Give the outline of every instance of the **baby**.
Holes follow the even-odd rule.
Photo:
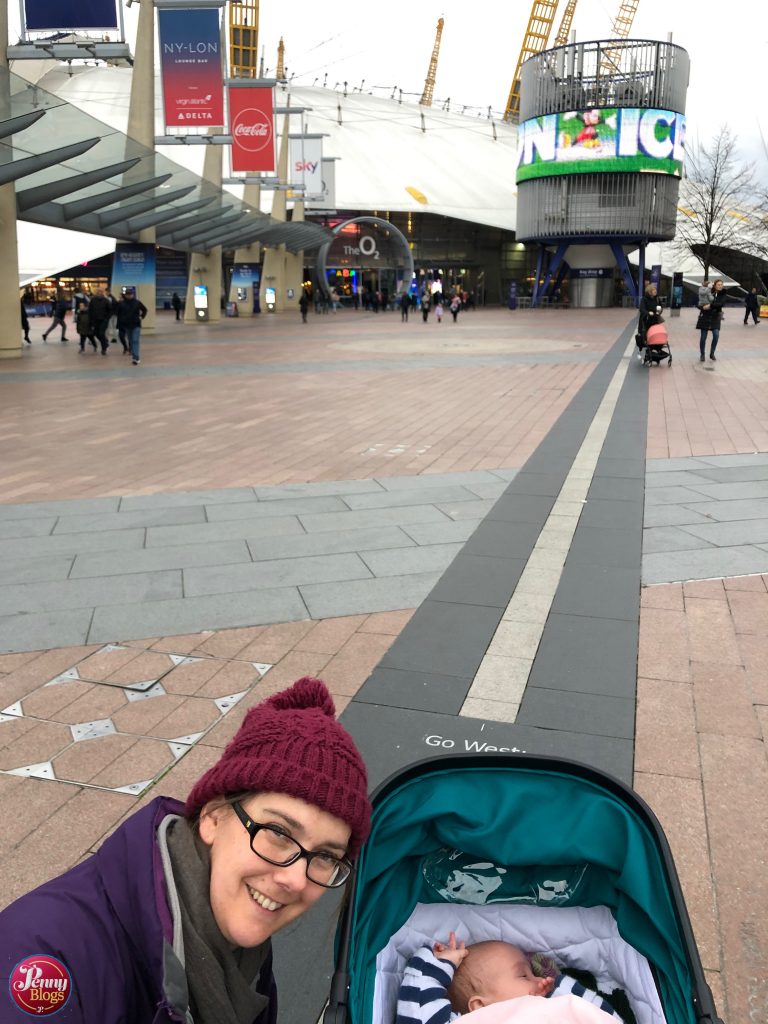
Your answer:
[[[448,945],[436,941],[432,948],[422,947],[408,960],[398,998],[396,1024],[446,1024],[485,1006],[523,996],[553,997],[570,995],[582,997],[610,1015],[620,1024],[620,1019],[612,1007],[599,996],[565,975],[556,978],[535,976],[528,956],[517,947],[503,941],[484,941],[466,948],[464,942],[457,943],[455,933],[451,931]]]

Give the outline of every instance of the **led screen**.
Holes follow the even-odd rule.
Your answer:
[[[518,183],[541,177],[594,172],[647,172],[682,176],[685,115],[671,111],[643,108],[593,108],[582,111],[573,111],[531,118],[518,126],[518,157],[516,179]]]

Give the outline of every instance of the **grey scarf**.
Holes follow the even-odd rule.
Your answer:
[[[184,947],[184,956],[191,1011],[195,1024],[253,1024],[269,1003],[268,998],[254,990],[261,968],[270,952],[269,940],[254,949],[233,948],[221,933],[215,921],[210,902],[210,861],[208,848],[183,818],[174,823],[167,833],[167,844],[180,905]]]

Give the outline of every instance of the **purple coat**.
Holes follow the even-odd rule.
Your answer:
[[[64,962],[72,978],[72,993],[65,1007],[50,1018],[58,1024],[166,1024],[185,1021],[184,1009],[174,1006],[175,985],[184,974],[172,950],[173,930],[156,831],[161,821],[169,814],[183,815],[183,804],[160,796],[126,820],[103,844],[97,853],[67,872],[22,897],[0,913],[0,1021],[4,1024],[30,1024],[31,1015],[17,1007],[9,994],[9,978],[16,965],[30,955],[46,953]],[[264,966],[259,992],[275,996],[270,956]],[[258,1024],[271,1024],[277,1015],[274,997]]]

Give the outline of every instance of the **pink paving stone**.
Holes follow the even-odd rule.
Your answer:
[[[248,698],[255,703],[290,686],[297,680],[304,677],[324,677],[324,669],[330,659],[330,655],[314,652],[291,651],[272,667],[258,683]]]
[[[707,828],[700,779],[686,779],[642,773],[635,773],[634,786],[641,797],[646,800],[658,818],[670,845],[694,931],[697,946],[704,967],[717,969],[720,965],[719,939],[717,925],[717,908],[715,904],[712,875],[707,844]]]
[[[215,762],[221,756],[221,749],[216,747],[198,744],[175,763],[171,768],[152,788],[143,800],[148,800],[161,795],[171,797],[185,801],[189,793],[196,782]]]
[[[25,727],[23,718],[18,725],[12,722],[0,723],[0,728],[6,736],[6,727],[10,727],[9,731],[13,737],[0,751],[0,769],[5,771],[47,761],[72,742],[71,732],[66,726],[45,722],[32,722],[31,727]]]
[[[0,673],[5,674],[12,672],[40,656],[41,651],[24,652],[0,655]]]
[[[260,682],[261,677],[257,669],[247,662],[234,661],[232,662],[225,662],[219,671],[197,691],[196,696],[215,699],[251,689]]]
[[[708,662],[720,665],[741,665],[741,658],[735,630],[728,603],[709,599],[686,599],[686,615],[691,662]],[[741,594],[734,596],[741,597],[746,596]]]
[[[194,649],[196,656],[203,654],[218,658],[236,658],[240,652],[251,642],[261,635],[266,627],[262,626],[255,626],[218,631]]]
[[[134,742],[118,753],[116,757],[94,774],[90,780],[92,785],[115,789],[154,778],[174,762],[175,758],[167,742],[157,739],[143,738],[132,738]]]
[[[67,708],[82,696],[91,692],[95,684],[78,681],[73,681],[51,686],[39,686],[22,701],[22,709],[25,715],[47,720],[68,722],[67,713]]]
[[[3,827],[0,831],[0,854],[3,858],[27,836],[33,833],[42,821],[54,814],[66,800],[71,798],[76,791],[71,787],[44,780],[0,774],[0,798],[3,808]],[[0,888],[0,906],[3,906],[4,896]]]
[[[760,735],[758,724],[754,712],[751,695],[744,670],[740,667],[693,663],[692,668],[693,691],[698,732],[741,737],[756,737]]]
[[[138,735],[148,735],[154,727],[169,715],[187,699],[183,695],[167,694],[160,696],[129,702],[111,716],[117,731]]]
[[[714,970],[705,970],[705,979],[711,990],[717,1013],[721,1018],[726,1019],[728,1015],[725,1002],[725,993],[722,972]]]
[[[746,737],[735,743],[733,737],[704,734],[700,739],[704,786],[704,798],[720,924],[727,1007],[732,1021],[764,1020],[768,1002],[768,876],[765,870],[765,851],[768,846],[768,767],[764,742]]]
[[[684,682],[689,682],[689,658],[686,615],[683,611],[649,608],[642,608],[640,619],[639,650],[638,657],[638,676]]]
[[[104,681],[113,673],[139,657],[140,652],[137,648],[128,647],[107,651],[99,651],[80,662],[77,666],[78,673],[81,679],[96,682]]]
[[[167,654],[144,651],[126,665],[119,667],[109,675],[106,679],[111,685],[124,686],[158,679],[175,666]]]
[[[754,634],[762,636],[768,636],[768,593],[762,594],[755,592],[751,593],[731,591],[728,595],[728,600],[735,625],[736,632],[740,634]]]
[[[723,584],[726,591],[755,591],[761,593],[766,593],[767,589],[763,575],[752,575],[724,579]]]
[[[147,643],[153,650],[180,655],[189,655],[214,634],[211,630],[193,634],[164,637]]]
[[[136,739],[132,736],[117,734],[71,743],[69,747],[53,758],[54,771],[57,779],[81,783],[91,782],[94,777],[135,745]]]
[[[186,695],[192,695],[196,693],[229,663],[209,657],[187,664],[178,665],[162,678],[162,685],[165,690],[170,693]]]
[[[663,584],[643,587],[641,591],[641,607],[645,608],[664,609],[679,611],[684,611],[682,584],[677,582],[672,584]]]
[[[394,641],[394,637],[381,634],[355,634],[331,660],[323,671],[324,679],[332,693],[347,696],[354,696]]]
[[[205,731],[220,720],[221,713],[213,701],[194,697],[189,697],[171,711],[169,715],[161,720],[148,731],[148,735],[159,737],[169,740]]]
[[[761,730],[763,742],[768,745],[768,706],[762,705],[754,708]]]
[[[691,581],[683,583],[683,593],[686,600],[690,598],[709,599],[724,601],[726,598],[722,580],[716,580]]]
[[[110,686],[103,686],[95,684],[60,711],[57,716],[57,720],[73,725],[88,721],[110,718],[113,713],[125,705],[127,699],[123,690],[119,688]]]
[[[415,609],[406,609],[408,610],[374,613],[368,615],[364,623],[360,626],[358,631],[362,633],[379,633],[397,636],[413,616]]]
[[[637,682],[636,730],[635,739],[635,770],[639,772],[695,778],[700,778],[700,769],[692,689],[689,684],[663,680],[639,678]]]
[[[3,707],[22,696],[30,693],[39,686],[49,681],[74,666],[81,660],[96,649],[93,645],[87,647],[65,648],[47,651],[0,679],[0,692],[4,698],[0,706]],[[10,693],[17,693],[15,697],[5,699]]]
[[[332,655],[336,654],[356,631],[365,621],[366,614],[338,618],[334,618],[316,622],[312,628],[296,645],[294,650],[321,653]]]
[[[259,637],[240,652],[239,659],[253,662],[266,663],[275,665],[302,640],[315,624],[311,619],[302,621],[268,626]]]

